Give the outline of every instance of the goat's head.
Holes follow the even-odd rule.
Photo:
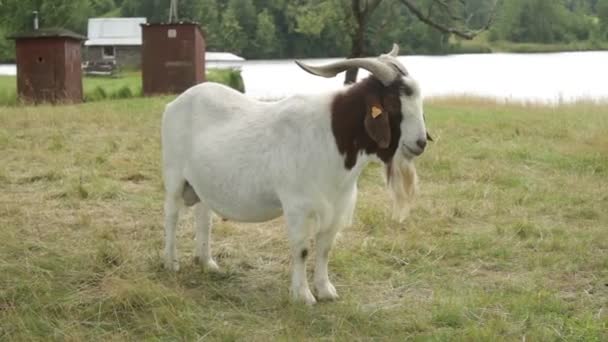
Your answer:
[[[432,140],[426,130],[424,118],[421,91],[417,83],[397,59],[399,48],[394,43],[392,51],[375,58],[353,58],[321,66],[312,66],[296,61],[299,66],[308,72],[321,77],[333,77],[340,72],[353,68],[362,68],[372,73],[370,77],[352,86],[344,93],[337,96],[332,105],[332,125],[339,151],[345,155],[345,165],[348,169],[353,167],[361,150],[369,154],[375,154],[386,164],[388,182],[395,205],[395,218],[402,220],[409,213],[410,200],[416,192],[417,184],[416,172],[412,160],[424,152],[428,140]]]
[[[333,77],[340,72],[353,68],[362,68],[368,70],[372,75],[370,79],[352,92],[353,97],[364,97],[365,103],[361,103],[367,114],[364,118],[364,127],[369,137],[377,144],[377,148],[381,150],[391,150],[390,157],[395,153],[401,153],[404,158],[410,160],[423,153],[428,140],[432,140],[427,133],[424,120],[421,92],[417,82],[411,77],[405,68],[397,59],[399,48],[394,43],[392,51],[375,58],[353,58],[321,66],[311,66],[295,61],[301,68],[315,75],[325,77]],[[396,124],[400,127],[390,127]],[[381,159],[385,159],[378,153]],[[398,137],[393,136],[397,133]]]

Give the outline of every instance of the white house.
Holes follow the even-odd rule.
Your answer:
[[[147,22],[146,18],[90,18],[88,22],[88,39],[85,43],[85,61],[94,64],[101,63],[105,64],[110,63],[116,63],[117,67],[139,68],[141,65],[141,57],[142,35],[141,25]],[[242,57],[226,52],[206,52],[205,56],[206,64],[206,68],[240,68],[244,60]]]
[[[85,60],[89,62],[114,62],[120,67],[138,68],[141,64],[141,55],[142,35],[141,24],[146,23],[146,18],[90,18],[88,22],[88,29],[87,33],[88,39],[85,43]]]

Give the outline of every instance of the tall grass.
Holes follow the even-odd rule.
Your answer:
[[[409,219],[403,225],[390,221],[381,165],[371,164],[362,174],[354,227],[342,231],[330,258],[330,275],[342,298],[310,308],[288,302],[289,255],[283,219],[253,225],[215,220],[212,249],[222,272],[205,273],[192,263],[193,228],[191,212],[186,215],[178,232],[181,270],[177,275],[161,269],[163,195],[159,164],[159,125],[162,108],[170,97],[91,103],[72,106],[0,107],[0,341],[32,340],[320,340],[608,341],[608,140],[608,106],[585,104],[560,107],[504,105],[471,99],[436,100],[426,105],[427,126],[436,139],[417,163],[421,181],[421,195]]]

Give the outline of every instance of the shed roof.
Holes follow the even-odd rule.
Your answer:
[[[113,45],[142,45],[142,35],[140,25],[147,22],[146,18],[140,17],[136,17],[134,18],[90,18],[88,22],[88,39],[85,43],[86,46]]]
[[[58,37],[63,38],[69,38],[77,40],[84,40],[87,38],[70,30],[60,28],[44,28],[46,29],[41,29],[30,31],[25,32],[15,33],[6,38],[13,39],[27,39],[50,38],[54,38]]]

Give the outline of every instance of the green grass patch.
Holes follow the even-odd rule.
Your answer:
[[[178,231],[181,271],[174,274],[161,268],[163,242],[159,128],[162,109],[171,96],[57,106],[26,106],[0,107],[0,333],[0,340],[343,340],[371,340],[542,341],[551,340],[604,341],[608,339],[608,182],[608,106],[582,103],[557,107],[513,105],[466,98],[429,101],[425,108],[428,127],[436,140],[417,161],[421,193],[409,218],[402,225],[390,220],[389,201],[383,180],[384,166],[373,164],[365,169],[359,183],[359,198],[353,226],[340,233],[330,259],[330,275],[341,297],[336,303],[321,303],[311,308],[289,303],[289,254],[283,219],[254,225],[215,220],[212,250],[222,272],[206,273],[192,263],[193,239],[192,212],[187,212]],[[135,82],[110,87],[97,78],[88,90],[104,89],[107,98]]]
[[[142,86],[141,73],[136,71],[122,73],[114,76],[85,76],[83,79],[83,97],[85,102],[90,102],[101,101],[109,99],[125,99],[143,96]],[[207,73],[207,80],[213,82],[222,83],[240,91],[245,92],[244,83],[239,70],[222,70],[210,69]],[[0,105],[9,106],[14,106],[19,104],[17,93],[16,76],[0,76]]]

